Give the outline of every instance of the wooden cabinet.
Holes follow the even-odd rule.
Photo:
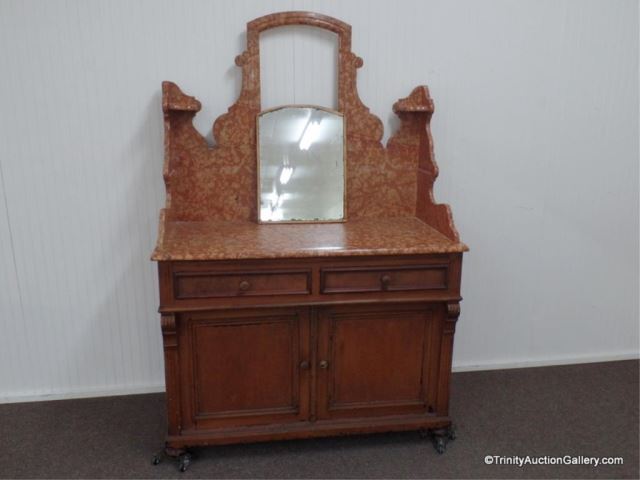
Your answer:
[[[152,257],[158,264],[167,401],[168,432],[165,453],[180,457],[182,471],[189,463],[189,446],[405,430],[431,431],[439,452],[443,452],[451,423],[449,412],[449,384],[455,327],[459,312],[462,255],[468,247],[460,241],[449,206],[434,202],[432,188],[437,175],[430,126],[433,104],[426,87],[419,87],[393,105],[401,126],[383,147],[381,122],[359,101],[355,78],[362,61],[350,51],[350,26],[336,19],[312,13],[291,12],[260,17],[248,24],[247,50],[235,60],[243,70],[243,86],[237,103],[214,123],[215,146],[211,148],[191,122],[201,104],[170,82],[163,82],[166,206],[161,212],[158,241]],[[261,113],[258,36],[263,30],[295,23],[327,29],[340,37],[338,110],[345,123],[345,222],[327,223],[260,224],[257,211],[256,118]]]
[[[181,410],[178,432],[196,432],[237,426],[285,424],[291,422],[346,419],[357,417],[399,415],[436,415],[435,407],[438,393],[439,331],[443,318],[441,310],[430,304],[394,304],[326,307],[319,308],[305,307],[219,310],[178,315],[179,373],[182,383],[176,390]]]
[[[461,254],[440,255],[335,257],[298,259],[214,261],[164,261],[159,263],[169,421],[168,445],[179,451],[190,446],[353,433],[411,429],[441,429],[449,426],[448,403],[453,331],[458,312]],[[232,295],[203,295],[211,285],[206,279],[195,291],[201,292],[186,299],[180,284],[189,278],[227,280],[237,287]],[[236,286],[242,282],[274,274],[291,280],[277,285],[280,293],[259,298]],[[327,293],[326,275],[338,274],[346,288]],[[387,274],[399,288],[384,288]],[[306,293],[299,290],[299,275],[304,275]],[[220,291],[232,292],[224,285]],[[376,279],[381,288],[374,288]]]
[[[317,389],[318,418],[329,419],[408,414],[427,415],[434,412],[434,395],[437,391],[434,374],[439,360],[437,356],[433,356],[433,339],[437,337],[438,317],[433,306],[418,304],[414,305],[368,305],[352,307],[328,307],[319,311],[318,345],[319,369]]]
[[[307,419],[309,412],[309,365],[310,345],[308,308],[293,309],[233,310],[187,314],[180,317],[179,349],[185,354],[180,357],[180,371],[183,377],[180,392],[184,422],[180,426],[181,430],[203,430],[235,425],[259,425],[300,421]]]

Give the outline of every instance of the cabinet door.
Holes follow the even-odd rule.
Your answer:
[[[183,317],[180,339],[183,426],[187,429],[207,429],[231,426],[264,424],[303,420],[308,417],[309,393],[309,318],[307,309],[283,309],[239,310],[193,314]]]
[[[433,412],[437,393],[436,389],[439,347],[437,340],[438,335],[437,306],[416,305],[412,306],[375,306],[339,307],[321,310],[318,337],[318,418],[333,418],[380,415],[416,414]]]

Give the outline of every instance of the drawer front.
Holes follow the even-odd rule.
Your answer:
[[[212,298],[252,296],[291,295],[303,295],[311,293],[311,275],[309,270],[300,270],[294,271],[288,270],[286,271],[232,272],[175,272],[174,277],[174,293],[176,299]]]
[[[321,293],[327,294],[336,293],[379,292],[390,291],[388,292],[446,289],[448,285],[448,267],[445,263],[441,265],[421,265],[390,267],[352,267],[323,269],[321,273]]]

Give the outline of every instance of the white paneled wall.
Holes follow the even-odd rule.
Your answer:
[[[638,357],[638,3],[632,0],[338,1],[163,1],[149,0],[0,1],[0,400],[162,390],[163,372],[155,265],[148,260],[155,241],[158,209],[163,206],[161,80],[172,80],[204,103],[195,125],[210,138],[211,123],[233,103],[239,91],[240,73],[233,60],[244,48],[244,24],[255,17],[281,10],[313,10],[340,18],[353,26],[353,50],[366,61],[358,75],[361,99],[386,123],[385,139],[396,125],[391,104],[420,84],[428,84],[436,103],[433,128],[441,174],[436,187],[437,200],[451,204],[462,237],[471,247],[463,268],[463,307],[455,347],[455,367],[462,369]],[[263,45],[263,106],[292,103],[335,104],[335,46],[330,35],[296,28],[266,34]]]

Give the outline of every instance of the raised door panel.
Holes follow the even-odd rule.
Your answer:
[[[185,327],[181,339],[181,352],[188,352],[183,359],[183,393],[187,428],[206,429],[242,425],[254,425],[295,421],[307,418],[309,399],[309,382],[307,364],[309,356],[309,321],[306,309],[232,311],[195,314],[185,318]]]
[[[431,413],[434,409],[436,393],[430,386],[436,386],[437,366],[437,346],[435,341],[437,324],[434,320],[434,311],[430,306],[390,306],[340,307],[322,310],[319,328],[318,373],[318,418],[335,418],[359,416]]]

